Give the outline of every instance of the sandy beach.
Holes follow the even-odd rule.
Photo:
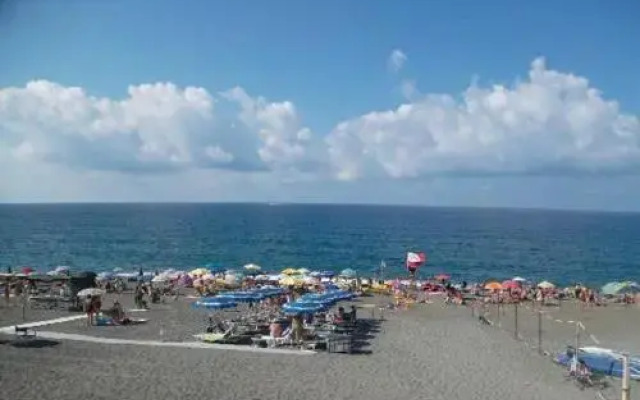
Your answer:
[[[518,341],[514,340],[507,331],[481,324],[471,316],[470,309],[433,303],[416,305],[410,310],[387,312],[379,330],[372,332],[364,351],[355,355],[325,354],[303,355],[212,349],[186,349],[116,344],[101,344],[64,340],[19,347],[11,335],[0,335],[0,381],[3,399],[43,399],[92,398],[101,399],[134,398],[298,399],[302,397],[317,399],[347,398],[372,400],[393,398],[412,399],[571,399],[597,398],[593,390],[582,391],[563,378],[563,370]],[[89,327],[81,320],[39,328],[48,331],[85,334],[90,336],[143,340],[187,341],[204,326],[205,314],[189,307],[189,300],[183,298],[152,306],[152,310],[139,314],[150,320],[146,325],[121,327]],[[23,316],[19,308],[1,310],[3,325],[19,322]],[[27,311],[31,321],[48,311]],[[359,302],[387,302],[384,298],[366,298]],[[361,318],[370,318],[370,311],[361,310]],[[58,317],[61,312],[49,312],[48,318]]]

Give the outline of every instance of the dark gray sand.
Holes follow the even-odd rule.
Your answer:
[[[431,304],[418,306],[408,311],[388,312],[379,332],[374,332],[365,353],[356,355],[320,354],[308,356],[267,354],[213,349],[183,349],[125,345],[106,345],[69,341],[46,343],[38,348],[13,346],[9,335],[1,335],[0,354],[0,398],[5,399],[183,399],[348,399],[386,400],[391,399],[510,399],[597,399],[594,391],[581,391],[563,378],[563,371],[501,331],[478,323],[467,309]],[[147,325],[128,327],[86,327],[79,321],[41,328],[51,331],[82,333],[87,335],[140,339],[191,340],[191,334],[201,332],[206,314],[190,309],[187,301],[181,299],[136,315],[151,319]],[[369,317],[370,311],[360,310],[361,317]]]

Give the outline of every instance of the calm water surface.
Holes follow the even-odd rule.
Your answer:
[[[271,270],[290,266],[337,270],[350,267],[368,274],[385,258],[389,275],[402,274],[402,260],[407,250],[424,250],[430,258],[422,274],[448,272],[461,279],[507,278],[519,275],[533,279],[547,279],[563,283],[575,281],[601,283],[616,279],[640,279],[640,214],[490,209],[470,209],[379,206],[221,204],[72,204],[66,205],[0,205],[0,267],[28,265],[44,271],[56,265],[70,265],[75,269],[110,270],[116,267],[131,269],[140,266],[150,269],[170,267],[186,268],[213,262],[233,267],[254,261]]]

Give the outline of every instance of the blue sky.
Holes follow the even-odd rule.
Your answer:
[[[445,205],[488,205],[636,209],[640,141],[637,118],[640,113],[640,23],[640,4],[636,1],[483,1],[254,1],[98,1],[58,0],[9,1],[0,10],[0,88],[15,88],[4,100],[4,126],[0,122],[1,148],[17,159],[0,175],[10,183],[0,190],[0,201],[167,200],[266,200],[419,203]],[[172,87],[140,92],[133,124],[125,122],[107,132],[103,122],[125,112],[97,107],[96,97],[115,102],[128,98],[127,87],[171,81]],[[158,120],[163,130],[160,141],[140,105],[171,98],[170,90],[180,91]],[[514,93],[507,104],[479,112],[472,104],[486,104],[498,83]],[[82,87],[84,98],[70,105],[64,94],[69,87]],[[185,93],[185,87],[203,88],[207,95],[196,104]],[[390,68],[388,57],[395,49],[407,58],[400,68]],[[568,170],[568,174],[530,177],[531,170]],[[42,108],[81,110],[72,116],[51,115]],[[584,123],[574,118],[558,123],[569,110],[583,110]],[[100,141],[85,132],[96,127],[92,117],[101,120]],[[534,60],[544,57],[536,79],[531,78]],[[479,170],[477,178],[457,178],[456,173]],[[442,114],[461,122],[436,124]],[[464,96],[472,82],[482,93]],[[258,169],[242,173],[240,165],[260,165]],[[589,80],[576,89],[571,77]],[[403,104],[413,108],[405,115],[395,108]],[[185,198],[166,188],[179,185]],[[589,100],[593,88],[602,104]],[[533,187],[544,193],[521,196]],[[145,161],[145,168],[122,167]],[[448,94],[448,100],[434,99],[434,94]],[[27,86],[36,79],[49,85]],[[391,194],[378,192],[381,185],[388,187]],[[424,154],[413,155],[410,149],[424,149]],[[533,128],[521,121],[540,123]],[[152,174],[143,172],[164,165]],[[130,189],[145,186],[145,193]],[[34,116],[42,122],[32,127]]]

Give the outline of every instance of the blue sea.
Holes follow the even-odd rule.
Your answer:
[[[385,259],[387,276],[404,276],[403,262],[407,251],[426,251],[429,262],[419,271],[422,277],[446,271],[459,280],[478,281],[488,278],[506,279],[517,275],[532,279],[546,279],[562,284],[577,282],[600,284],[613,280],[640,280],[640,214],[504,209],[429,208],[423,207],[343,205],[195,204],[39,204],[35,205],[0,205],[0,267],[31,266],[44,272],[58,265],[69,265],[75,270],[111,270],[116,267],[133,270],[142,267],[146,270],[173,268],[185,269],[210,263],[236,268],[251,262],[262,265],[263,269],[278,270],[288,266],[340,270],[349,267],[368,275]]]

